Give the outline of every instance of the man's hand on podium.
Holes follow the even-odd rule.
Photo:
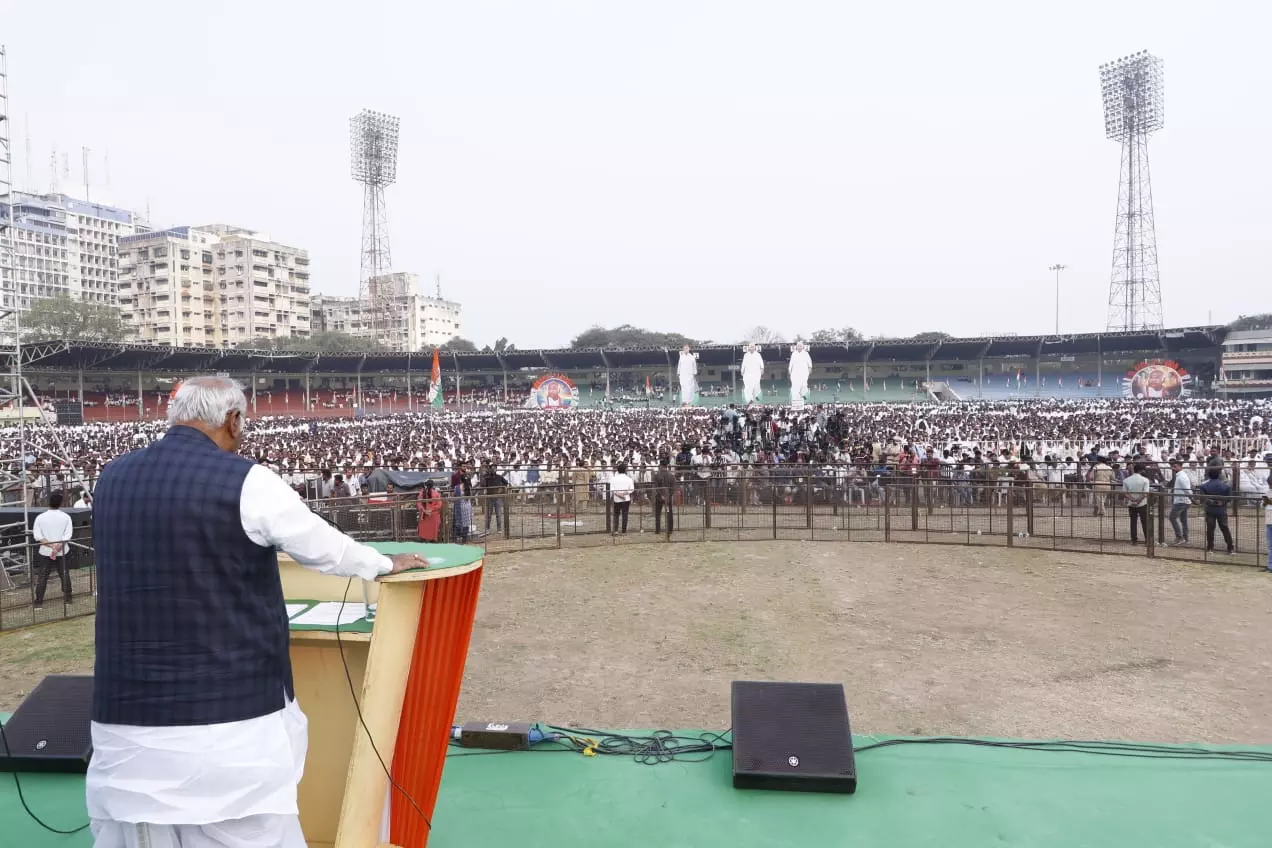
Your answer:
[[[424,557],[413,554],[399,554],[391,557],[392,563],[392,569],[391,574],[413,569],[426,567],[428,563]]]

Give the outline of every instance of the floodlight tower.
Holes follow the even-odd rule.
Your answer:
[[[1163,321],[1148,151],[1148,136],[1164,126],[1164,92],[1162,60],[1144,51],[1099,66],[1107,138],[1121,143],[1122,150],[1107,327],[1111,332],[1163,328]]]
[[[351,119],[351,173],[354,180],[364,186],[360,287],[360,298],[364,324],[369,320],[372,339],[383,339],[387,334],[392,291],[382,278],[392,269],[384,189],[395,182],[398,153],[399,118],[385,114],[364,109]]]

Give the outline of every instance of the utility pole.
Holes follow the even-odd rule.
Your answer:
[[[1057,263],[1049,267],[1049,270],[1054,271],[1056,276],[1055,305],[1055,332],[1056,336],[1060,336],[1060,278],[1061,272],[1067,268],[1067,265]]]

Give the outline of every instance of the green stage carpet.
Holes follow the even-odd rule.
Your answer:
[[[1155,760],[952,746],[902,746],[862,752],[858,757],[859,790],[851,796],[733,790],[730,753],[721,751],[709,762],[642,765],[621,757],[586,758],[576,753],[521,752],[471,756],[456,748],[447,762],[430,844],[432,848],[651,846],[659,848],[735,848],[739,846],[851,846],[969,848],[1024,846],[1031,848],[1193,848],[1211,846],[1262,848],[1272,843],[1272,764],[1251,762]],[[65,828],[86,822],[81,777],[24,775],[28,803],[52,825]],[[0,774],[0,845],[44,848],[92,845],[87,831],[66,838],[41,831],[22,811],[10,776]],[[857,737],[858,745],[887,737]]]

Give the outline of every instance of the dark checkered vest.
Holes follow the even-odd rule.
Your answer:
[[[163,439],[108,463],[95,490],[93,521],[98,591],[93,719],[99,722],[146,726],[182,726],[239,721],[278,711],[293,694],[288,649],[288,628],[275,550],[253,544],[241,527],[240,494],[252,462],[222,450],[193,427],[171,427]]]

